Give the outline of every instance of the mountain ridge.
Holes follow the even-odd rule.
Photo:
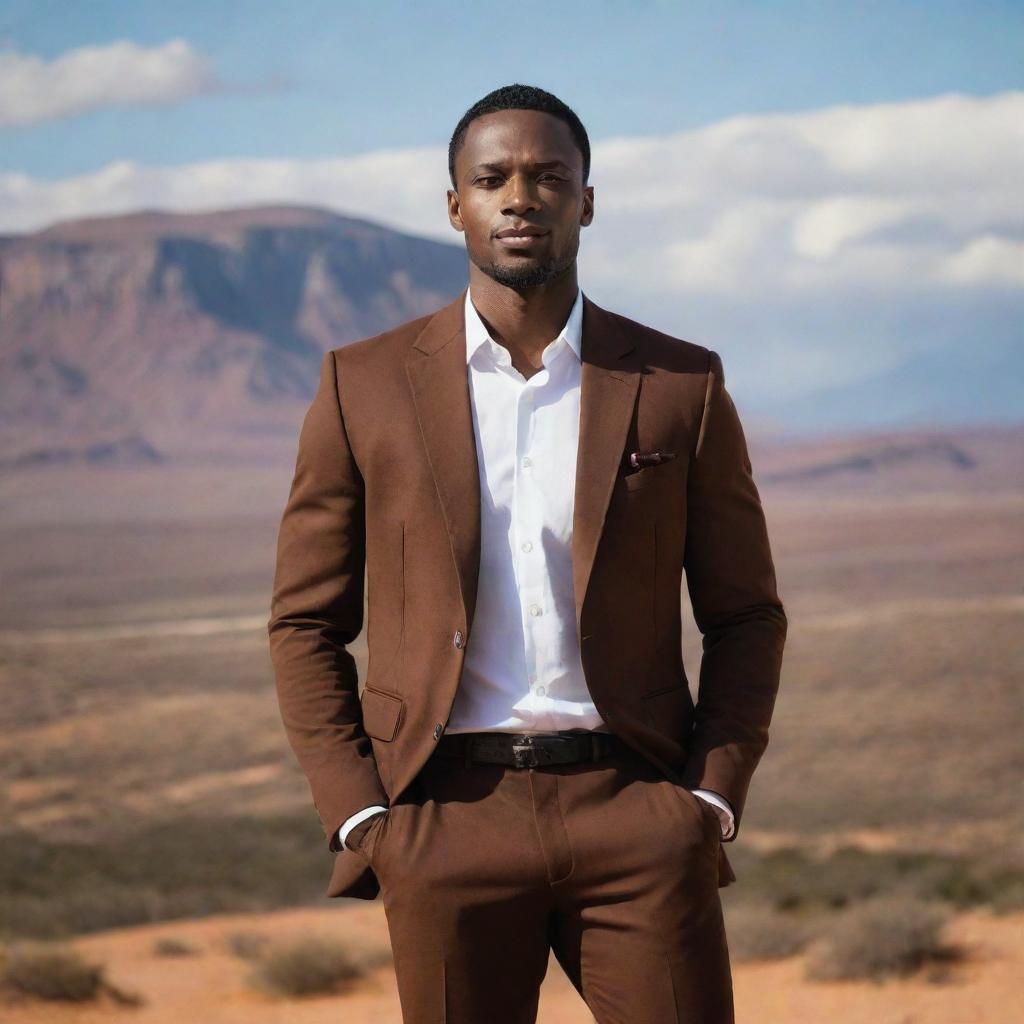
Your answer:
[[[313,397],[322,353],[435,310],[457,295],[467,281],[465,249],[409,235],[365,220],[314,207],[282,204],[183,214],[149,209],[122,215],[60,222],[30,234],[4,237],[0,250],[0,461],[9,465],[28,457],[46,462],[46,452],[62,453],[62,462],[77,452],[121,452],[124,459],[235,449],[251,436],[290,432],[296,405]]]

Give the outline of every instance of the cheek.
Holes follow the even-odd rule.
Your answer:
[[[472,251],[480,253],[489,252],[501,248],[494,243],[491,235],[491,222],[490,218],[466,220],[464,217],[465,238],[466,246]]]
[[[471,195],[460,203],[460,214],[467,232],[472,234],[478,240],[488,240],[490,235],[490,229],[496,215],[495,210],[501,208],[495,206],[496,196],[492,197],[476,195]]]
[[[549,252],[553,258],[561,262],[570,262],[575,259],[578,254],[580,241],[578,231],[574,228],[552,234]]]

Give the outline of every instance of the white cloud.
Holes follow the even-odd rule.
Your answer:
[[[900,223],[905,213],[905,206],[897,200],[870,196],[835,196],[813,202],[807,209],[796,216],[792,228],[792,249],[797,256],[813,260],[827,259],[834,256],[843,245],[858,241],[871,232]]]
[[[742,117],[658,140],[612,140],[607,164],[602,143],[595,146],[594,179],[598,214],[606,220],[597,248],[606,250],[604,264],[613,265],[633,240],[650,264],[662,253],[663,271],[648,280],[658,287],[713,289],[735,296],[796,290],[1007,285],[1020,277],[1009,268],[1018,252],[1014,242],[1024,231],[1024,209],[1019,182],[1024,181],[1024,93],[1015,92],[984,98],[951,95],[910,102],[836,108],[800,114]],[[980,245],[982,255],[966,256],[971,270],[951,271],[947,264],[956,255]]]
[[[950,282],[956,284],[970,284],[990,282],[1003,282],[1024,288],[1024,241],[1014,240],[987,235],[973,240],[945,260],[942,269],[944,277]]]
[[[1019,182],[1024,180],[1024,93],[1016,92],[981,98],[952,95],[917,101],[732,119],[705,128],[662,137],[614,138],[594,143],[592,165],[597,217],[583,237],[581,253],[591,273],[611,278],[628,265],[644,265],[643,281],[650,291],[700,289],[738,296],[784,290],[895,287],[1003,286],[1019,282],[1019,240],[1024,234],[1024,209]],[[316,160],[260,159],[215,160],[164,169],[122,161],[79,177],[47,182],[15,174],[0,175],[0,230],[27,230],[62,218],[127,211],[143,206],[182,210],[281,201],[321,204],[459,244],[445,214],[446,151],[439,146]]]
[[[69,51],[48,62],[37,57],[10,50],[0,52],[0,126],[27,125],[108,107],[161,104],[177,101],[216,89],[216,81],[207,59],[183,40],[177,39],[158,47],[146,48],[124,40],[101,46],[84,47]]]
[[[1024,284],[1024,91],[986,97],[948,95],[907,102],[831,108],[796,114],[737,117],[697,130],[664,136],[618,137],[594,142],[591,181],[595,188],[596,220],[581,233],[580,280],[596,300],[673,333],[740,356],[729,376],[791,394],[825,383],[862,377],[929,348],[1018,337]],[[0,175],[0,231],[29,231],[61,219],[153,208],[191,211],[283,201],[319,205],[461,246],[462,240],[446,220],[447,151],[442,145],[320,160],[230,159],[159,168],[120,161],[86,175],[52,181],[14,174]]]

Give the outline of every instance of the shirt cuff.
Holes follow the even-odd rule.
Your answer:
[[[720,820],[722,832],[722,839],[729,839],[735,832],[735,820],[733,811],[727,800],[720,795],[712,791],[697,788],[690,791],[695,795],[712,804]]]
[[[351,847],[347,847],[345,841],[347,836],[353,827],[362,821],[378,813],[387,811],[390,808],[380,805],[373,805],[362,809],[351,816],[340,826],[338,834],[340,844],[343,848],[352,849]]]

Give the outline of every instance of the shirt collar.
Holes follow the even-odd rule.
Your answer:
[[[466,360],[468,364],[478,348],[489,339],[488,331],[471,301],[470,288],[466,288],[465,308]],[[583,308],[582,291],[578,286],[576,297],[566,322],[556,338],[564,338],[578,359],[581,359],[582,317]]]

